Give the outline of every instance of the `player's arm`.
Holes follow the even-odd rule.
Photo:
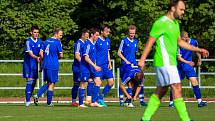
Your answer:
[[[147,42],[144,50],[141,57],[139,63],[138,61],[138,65],[142,68],[144,68],[145,64],[145,61],[149,53],[150,52],[153,45],[156,40],[155,38],[151,37],[150,36]]]
[[[32,51],[29,51],[28,54],[33,58],[37,60],[37,62],[40,62],[40,57],[35,55],[34,55]]]
[[[201,55],[199,52],[196,52],[196,54],[198,57],[198,61],[197,65],[200,66],[202,64],[202,60]]]
[[[122,83],[120,83],[120,87],[121,89],[128,99],[131,99],[132,98],[131,95],[128,94],[125,87]]]
[[[131,64],[123,55],[121,51],[119,49],[117,53],[117,54],[120,58],[126,62],[126,64]]]
[[[108,63],[109,61],[108,67],[111,71],[112,68],[111,60],[110,56],[110,52],[108,50]]]
[[[178,61],[180,61],[184,63],[191,65],[189,66],[194,66],[196,64],[194,62],[185,60],[185,59],[180,56],[182,55],[178,55],[177,57]]]
[[[184,41],[179,37],[178,41],[178,45],[183,48],[189,50],[196,52],[202,53],[200,54],[204,57],[208,57],[209,56],[209,52],[205,49],[200,48],[193,46],[189,44]]]
[[[141,86],[138,86],[135,92],[135,94],[133,98],[135,101],[137,98],[137,97],[139,94],[141,90]]]
[[[85,61],[94,67],[96,71],[101,71],[101,68],[91,61],[91,60],[88,55],[84,55],[84,57]]]

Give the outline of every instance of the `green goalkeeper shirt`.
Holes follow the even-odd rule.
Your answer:
[[[155,50],[154,59],[154,65],[155,67],[172,66],[170,65],[176,66],[177,64],[177,50],[178,48],[177,43],[180,33],[180,29],[177,20],[172,20],[170,19],[166,16],[162,16],[162,17],[155,21],[155,22],[152,27],[150,34],[151,37],[156,38],[155,46],[156,46]]]

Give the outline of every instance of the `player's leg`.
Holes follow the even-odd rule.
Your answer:
[[[97,103],[98,97],[99,97],[100,87],[102,83],[101,79],[99,78],[101,77],[95,77],[94,80],[95,85],[94,85],[92,97],[92,103],[89,105],[92,107],[103,107],[103,106]]]
[[[191,81],[193,89],[194,94],[198,102],[198,107],[203,107],[207,105],[207,102],[202,101],[201,91],[200,90],[197,79],[195,78],[197,77],[190,77],[189,80]]]
[[[104,78],[107,78],[107,83],[104,88],[100,96],[99,97],[98,103],[104,106],[107,106],[104,101],[104,97],[108,94],[114,84],[113,74],[112,71],[107,68],[108,69],[103,69],[106,71],[103,71],[103,74]]]
[[[32,88],[31,91],[32,89],[31,94],[32,96],[34,89],[35,88],[38,77],[38,70],[33,70],[33,78]]]
[[[27,107],[30,106],[31,102],[30,98],[31,98],[32,87],[33,81],[35,79],[31,78],[26,78],[27,81],[26,82],[25,97],[26,95],[26,105]]]
[[[71,90],[71,98],[72,96],[71,106],[77,107],[78,105],[76,102],[76,100],[77,96],[80,83],[79,78],[80,75],[79,72],[73,72],[73,86]]]
[[[94,82],[92,78],[91,77],[88,81],[87,90],[87,95],[86,99],[85,104],[89,105],[92,101],[92,96],[94,84]]]
[[[133,96],[133,89],[134,85],[130,82],[128,82],[128,86],[127,90],[126,90],[129,95]],[[132,99],[126,99],[125,104],[127,107],[134,107],[134,105],[132,103]]]
[[[168,86],[164,86],[166,87],[158,87],[156,88],[156,92],[151,96],[148,102],[148,106],[146,108],[145,112],[144,112],[142,117],[142,121],[149,121],[152,117],[154,114],[158,109],[160,105],[160,101],[161,99],[166,93],[168,89]]]
[[[139,99],[141,107],[142,106],[147,106],[147,105],[144,100],[144,86],[142,84],[140,88],[141,88],[139,95]]]
[[[124,94],[121,88],[120,89],[120,85],[118,89],[119,93],[119,96],[120,106],[124,106]]]
[[[173,98],[172,90],[170,88],[170,98],[169,107],[174,107]]]
[[[80,86],[78,90],[79,102],[79,107],[84,107],[82,108],[86,107],[84,104],[84,98],[85,90],[87,86],[87,83],[90,77],[90,74],[88,73],[80,73],[80,78],[81,82],[80,80]]]

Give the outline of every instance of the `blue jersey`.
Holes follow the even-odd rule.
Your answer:
[[[178,54],[181,55],[182,58],[188,61],[192,61],[193,52],[189,50],[187,50],[183,48],[180,47],[179,50]],[[198,45],[197,41],[194,39],[190,39],[190,40],[189,44],[193,46],[197,47]],[[180,66],[181,65],[185,63],[179,61],[178,65]]]
[[[60,40],[54,38],[51,38],[47,39],[44,43],[44,47],[43,45],[42,50],[44,53],[43,61],[42,65],[43,63],[43,67],[44,69],[55,70],[59,70],[59,61],[58,63],[59,54],[62,53],[63,49],[62,51],[62,45],[60,41]]]
[[[127,37],[126,37],[122,39],[119,47],[119,51],[121,51],[123,56],[132,64],[137,65],[136,58],[136,52],[138,52],[138,41],[137,39],[133,39],[131,40]],[[124,60],[121,59],[121,64],[126,64]]]
[[[124,73],[122,79],[122,84],[125,85],[129,82],[131,81],[135,81],[137,83],[134,79],[135,73],[140,72],[141,72],[141,69],[137,66],[133,66],[133,64],[125,64],[127,65],[123,65],[122,68],[124,68]],[[138,82],[140,84],[138,85],[142,85],[142,81]]]
[[[83,54],[80,65],[80,71],[84,73],[93,73],[95,71],[93,66],[91,65],[87,62],[86,62],[84,58],[86,57],[84,56],[88,56],[93,63],[97,62],[96,61],[96,52],[95,43],[93,43],[89,40],[88,39],[85,43],[84,47]]]
[[[95,44],[97,52],[96,57],[96,64],[99,66],[106,64],[110,63],[108,61],[108,53],[110,49],[110,40],[107,36],[105,39],[103,39],[100,37],[99,37]]]
[[[80,39],[78,40],[77,41],[74,45],[74,62],[72,66],[73,73],[74,72],[79,72],[80,71],[79,67],[80,69],[80,62],[75,58],[75,54],[78,53],[79,53],[82,58],[83,52],[83,50],[85,42],[82,40]]]
[[[28,52],[32,52],[34,55],[39,56],[39,53],[42,46],[42,42],[43,43],[41,39],[39,38],[38,37],[37,41],[34,41],[32,37],[31,37],[27,39],[24,49],[25,52],[24,57],[23,69],[28,72],[29,69],[29,71],[32,70],[37,70],[38,66],[38,64],[37,60],[31,57]]]

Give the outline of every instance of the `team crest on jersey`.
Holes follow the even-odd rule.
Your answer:
[[[137,46],[135,43],[135,48]]]
[[[40,47],[40,44],[38,44],[38,47]]]
[[[129,46],[129,44],[126,45]]]
[[[102,45],[101,43],[100,45]]]
[[[109,45],[108,41],[107,44],[108,45]]]

